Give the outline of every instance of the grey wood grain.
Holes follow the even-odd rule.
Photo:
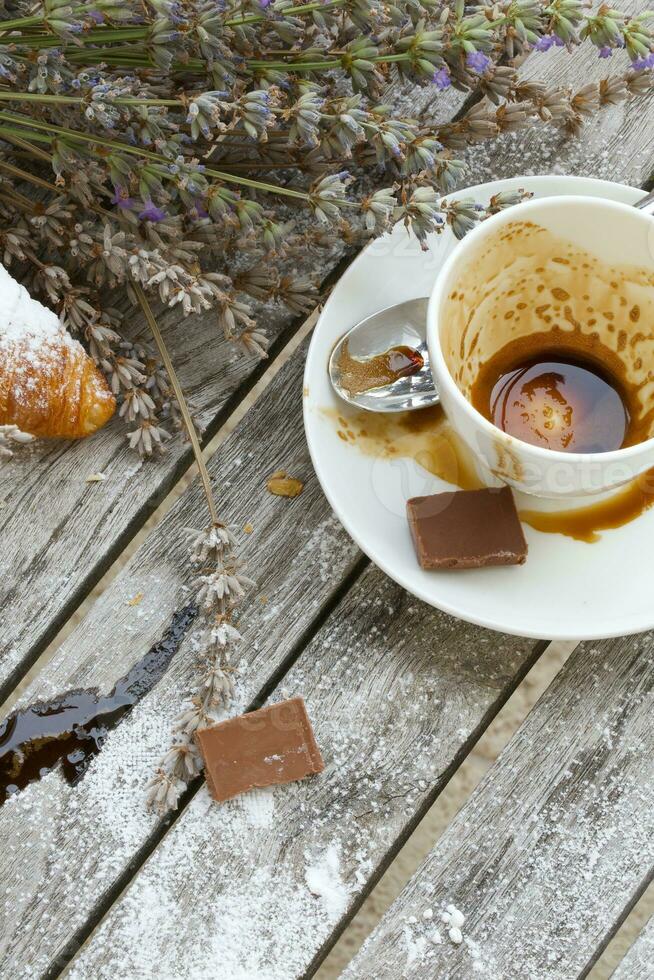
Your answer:
[[[654,635],[579,646],[578,648],[343,975],[348,980],[359,978],[469,978],[478,974],[498,980],[528,978],[570,978],[584,976],[654,874],[654,732],[651,721],[654,704]],[[451,941],[439,914],[451,903],[466,915],[461,946]],[[441,936],[434,937],[432,926],[436,925]]]
[[[649,980],[654,974],[654,917],[651,917],[645,925],[622,961],[613,973],[611,980]]]
[[[70,787],[56,770],[0,807],[0,877],[4,881],[0,903],[0,975],[41,975],[63,950],[71,937],[128,870],[161,822],[144,810],[144,787],[171,738],[171,724],[186,697],[195,657],[193,636],[188,637],[153,693],[115,731],[90,772],[77,787]],[[301,418],[304,348],[300,348],[208,466],[221,495],[223,512],[240,537],[239,553],[258,581],[243,618],[242,673],[235,710],[243,710],[274,679],[362,565],[360,553],[332,515],[311,469]],[[187,565],[185,528],[206,525],[206,506],[196,484],[186,491],[27,690],[19,703],[46,700],[59,692],[95,685],[106,693],[165,631],[175,610],[187,605],[192,574]],[[304,482],[303,492],[293,500],[269,494],[265,480],[281,467]],[[240,531],[247,522],[254,528],[249,535]],[[143,597],[138,605],[127,604],[140,593]]]
[[[325,773],[313,779],[246,796],[223,805],[212,803],[203,787],[73,963],[74,978],[126,976],[150,977],[152,962],[165,976],[286,979],[304,974],[333,941],[335,933],[355,909],[535,657],[533,641],[505,637],[459,622],[418,602],[374,568],[367,569],[279,685],[272,697],[304,696],[326,764]]]

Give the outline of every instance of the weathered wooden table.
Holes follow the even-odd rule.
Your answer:
[[[259,586],[243,617],[245,666],[236,711],[296,693],[306,699],[328,767],[321,777],[217,806],[198,779],[172,821],[159,819],[144,807],[145,788],[186,689],[194,654],[185,640],[164,676],[114,731],[83,780],[73,787],[55,770],[0,808],[0,977],[55,977],[68,967],[76,978],[286,978],[311,975],[375,883],[490,722],[547,646],[462,624],[412,599],[366,561],[333,517],[312,473],[302,430],[301,399],[304,341],[209,463],[226,520],[255,525],[243,547]],[[653,876],[654,854],[654,635],[580,645],[346,972],[350,978],[558,978],[585,976]],[[140,465],[126,447],[121,425],[114,423],[87,444],[47,447],[17,457],[2,472],[0,520],[0,689],[6,698],[192,462],[187,444],[176,442],[162,463]],[[205,523],[204,503],[196,483],[184,492],[20,696],[27,703],[83,686],[108,690],[166,630],[174,613],[188,602],[183,528]],[[552,171],[591,174],[646,187],[653,171],[654,97],[607,109],[578,142],[543,133],[509,136],[473,155],[473,179]],[[191,319],[177,332],[174,311],[163,325],[183,383],[211,437],[236,409],[267,366],[232,357],[209,316]],[[573,60],[558,52],[526,62],[524,73],[566,83],[608,72],[593,50]],[[654,976],[654,926],[650,923],[616,974],[623,980]],[[292,501],[267,494],[265,478],[280,466],[305,480],[304,493]],[[301,326],[289,317],[268,315],[273,364]],[[465,912],[464,942],[452,944],[438,914],[450,902]],[[106,482],[86,484],[88,474],[105,472]]]

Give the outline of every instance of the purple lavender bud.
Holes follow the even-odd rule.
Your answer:
[[[165,219],[166,217],[166,211],[154,205],[151,199],[145,200],[145,206],[138,216],[140,220],[145,220],[157,223]]]
[[[631,61],[631,65],[634,70],[638,71],[647,69],[649,66],[647,58],[638,58]]]
[[[270,5],[271,1],[272,0],[259,0],[259,6],[265,9]]]
[[[127,191],[118,185],[116,184],[113,197],[111,198],[111,202],[119,207],[119,208],[128,210],[133,208],[135,204],[134,200],[130,198]]]
[[[535,43],[534,47],[537,51],[544,52],[548,51],[555,43],[553,35],[544,35]]]
[[[604,59],[612,57],[612,49],[609,45],[605,45],[599,49],[598,56]]]
[[[565,42],[559,35],[555,34],[552,35],[554,42],[555,46],[561,47],[565,47]]]
[[[447,89],[451,84],[449,72],[447,68],[444,67],[434,72],[432,77],[432,81],[436,88],[441,91]]]
[[[100,24],[104,23],[104,16],[102,12],[97,10],[88,10],[87,13],[95,23]]]
[[[491,59],[481,51],[476,51],[468,54],[466,58],[466,64],[471,70],[480,75],[484,73],[491,64]]]

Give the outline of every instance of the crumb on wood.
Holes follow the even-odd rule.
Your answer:
[[[105,474],[101,472],[97,472],[89,475],[86,479],[87,484],[98,482],[104,482],[107,478]]]
[[[144,593],[140,592],[135,595],[135,596],[128,600],[126,604],[129,606],[136,606],[140,604],[144,597]]]
[[[304,485],[299,479],[289,476],[284,470],[280,470],[273,473],[269,478],[267,482],[267,490],[274,495],[292,498],[297,496],[302,492]]]
[[[252,533],[254,529],[253,525],[249,522],[247,522],[243,527],[243,529],[244,533],[248,534]]]

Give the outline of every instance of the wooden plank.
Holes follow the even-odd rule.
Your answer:
[[[475,975],[565,978],[585,975],[654,874],[654,730],[650,722],[654,705],[654,637],[650,634],[578,648],[346,971],[344,978],[469,978]],[[451,903],[466,915],[461,946],[451,941],[439,914]]]
[[[124,424],[117,419],[91,440],[75,444],[41,444],[18,454],[0,473],[0,702],[35,659],[191,463],[190,445],[180,438],[171,443],[164,459],[142,463],[126,445]],[[213,311],[181,321],[177,309],[163,313],[160,323],[184,389],[193,404],[198,421],[206,427],[205,439],[211,438],[266,367],[254,357],[241,355],[221,337]],[[404,88],[397,96],[398,106],[410,112],[428,105],[435,119],[447,120],[459,109],[465,97],[450,90],[435,101],[434,89],[416,93]],[[281,349],[300,323],[297,318],[275,306],[263,308],[253,304],[272,343],[271,356]],[[308,255],[295,271],[324,281],[344,256],[355,254],[338,241],[332,251],[319,257]],[[125,332],[149,339],[141,316],[131,312]],[[87,475],[104,472],[108,480],[86,485]]]
[[[639,934],[637,938],[617,968],[612,975],[612,980],[646,980],[654,975],[654,915],[648,921]]]
[[[144,788],[160,756],[170,743],[172,722],[185,698],[195,659],[193,638],[189,635],[155,690],[113,733],[90,773],[74,788],[56,770],[0,807],[0,860],[3,891],[0,901],[0,976],[43,972],[65,947],[72,934],[117,883],[159,827],[159,821],[144,809]],[[305,350],[301,347],[208,466],[221,492],[224,515],[238,530],[251,521],[253,533],[241,535],[240,553],[258,584],[239,625],[245,638],[242,647],[243,667],[235,710],[242,710],[267,687],[362,565],[361,555],[333,516],[312,473],[301,422],[302,376]],[[21,698],[21,703],[45,700],[68,690],[97,686],[105,694],[166,630],[175,611],[188,604],[191,573],[186,560],[187,542],[184,529],[206,524],[206,506],[196,484],[184,493]],[[294,500],[271,495],[266,488],[266,477],[281,467],[304,482],[304,491]],[[127,603],[140,593],[144,596],[138,606]]]
[[[147,975],[148,964],[155,961],[164,976],[289,979],[304,974],[332,942],[334,931],[350,917],[478,736],[535,659],[534,641],[497,635],[455,620],[418,602],[374,568],[368,568],[276,689],[274,698],[303,695],[326,763],[325,773],[314,779],[244,796],[225,805],[213,804],[203,786],[73,964],[74,978]],[[163,912],[157,916],[151,898]]]

